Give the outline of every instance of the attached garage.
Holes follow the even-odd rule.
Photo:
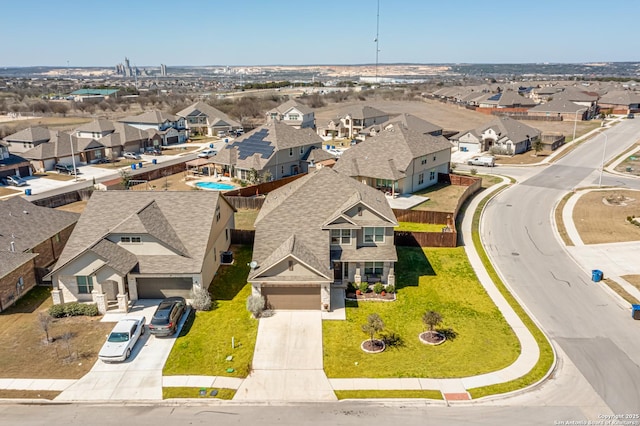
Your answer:
[[[160,299],[168,297],[179,296],[190,298],[190,292],[193,286],[193,282],[191,277],[176,277],[172,278],[136,278],[138,298],[141,299]]]
[[[177,136],[167,137],[167,144],[169,145],[173,144],[177,144],[179,141],[179,137]]]
[[[262,285],[261,293],[264,297],[268,308],[273,309],[306,310],[319,310],[321,306],[321,286],[266,286]]]

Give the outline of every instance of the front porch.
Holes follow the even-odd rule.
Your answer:
[[[364,281],[371,284],[380,283],[387,285],[395,285],[395,271],[394,262],[376,261],[362,261],[358,262],[338,261],[333,260],[334,280],[332,286],[345,288],[349,282],[358,285]]]

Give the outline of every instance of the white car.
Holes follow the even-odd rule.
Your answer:
[[[208,158],[217,155],[217,151],[213,149],[207,149],[198,153],[197,157],[202,158]]]
[[[115,362],[124,361],[129,358],[134,347],[139,338],[145,333],[145,325],[146,319],[143,315],[142,317],[126,317],[122,319],[115,325],[101,349],[97,357],[105,362]]]

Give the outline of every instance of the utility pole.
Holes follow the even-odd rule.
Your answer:
[[[377,84],[378,82],[378,68],[379,46],[379,18],[380,0],[378,0],[377,3],[377,12],[376,33],[375,41],[376,45],[376,51],[375,70],[375,80]]]

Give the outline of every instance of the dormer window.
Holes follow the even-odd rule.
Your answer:
[[[290,148],[289,151],[289,156],[293,156],[293,148]]]
[[[120,238],[120,242],[123,243],[127,244],[132,243],[137,243],[137,244],[141,243],[141,237],[139,236],[121,236]]]

